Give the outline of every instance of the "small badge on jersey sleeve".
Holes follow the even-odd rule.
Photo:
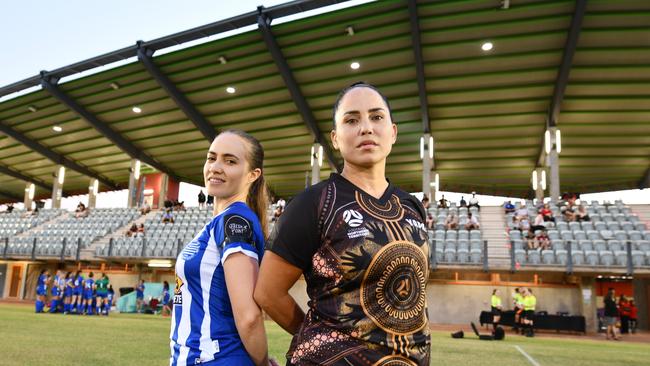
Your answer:
[[[253,238],[253,230],[252,225],[249,220],[239,215],[234,214],[232,215],[227,215],[224,219],[224,240],[222,248],[231,243],[246,243],[256,247]]]

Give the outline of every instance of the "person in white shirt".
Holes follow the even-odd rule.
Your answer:
[[[466,224],[465,225],[465,229],[468,230],[476,229],[480,229],[480,225],[476,217],[471,214],[473,213],[468,213],[468,220]]]
[[[480,206],[476,197],[476,193],[474,192],[472,192],[472,197],[470,198],[468,207],[477,207],[480,211]]]

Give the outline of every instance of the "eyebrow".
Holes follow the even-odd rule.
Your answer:
[[[373,108],[368,110],[369,113],[371,113],[379,111],[385,111],[384,109],[379,107],[380,108]],[[351,110],[353,111],[348,111],[344,113],[344,115],[351,114],[360,114],[360,112],[356,110]]]
[[[221,155],[227,158],[230,157],[232,158],[239,159],[239,157],[233,154],[229,153],[225,153]],[[208,155],[218,155],[217,153],[212,151],[208,151]]]

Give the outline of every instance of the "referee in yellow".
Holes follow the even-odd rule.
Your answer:
[[[493,327],[496,331],[496,329],[500,321],[501,314],[502,308],[502,302],[500,297],[499,294],[500,293],[498,289],[494,289],[491,298],[491,310],[493,317]]]
[[[514,315],[514,325],[513,330],[517,333],[519,333],[520,326],[522,325],[522,321],[521,316],[523,312],[523,298],[522,293],[524,290],[520,290],[519,288],[515,288],[513,295],[512,294],[515,314]]]
[[[534,337],[534,316],[536,304],[536,298],[533,294],[531,289],[529,287],[525,292],[523,301],[524,309],[524,324],[525,336],[530,337]]]

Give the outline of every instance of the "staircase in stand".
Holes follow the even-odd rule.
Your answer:
[[[481,229],[483,239],[488,241],[488,264],[490,269],[510,268],[510,257],[509,242],[507,238],[504,208],[500,206],[483,206],[480,211],[481,219]]]

